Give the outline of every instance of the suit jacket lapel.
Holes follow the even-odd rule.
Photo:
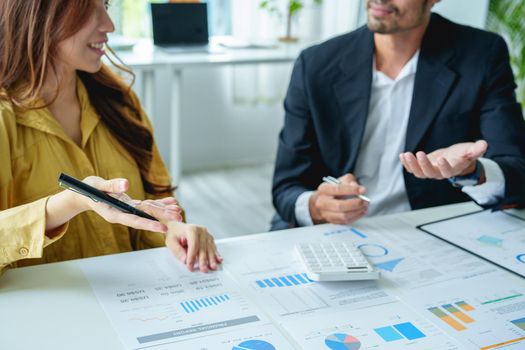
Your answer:
[[[441,20],[437,16],[433,15],[422,44],[414,85],[414,89],[412,102],[407,131],[405,146],[405,151],[413,152],[419,150],[417,148],[434,119],[438,114],[442,107],[452,87],[456,80],[456,73],[446,66],[454,55],[454,51],[450,48],[443,44],[443,33],[439,35],[440,29],[439,23]]]
[[[373,39],[373,34],[364,26],[359,38],[350,45],[344,53],[339,66],[342,72],[341,77],[333,84],[333,90],[339,105],[339,110],[341,114],[340,130],[341,140],[345,144],[341,146],[346,150],[349,145],[349,153],[341,152],[341,154],[345,158],[338,161],[346,171],[350,171],[354,168],[365,128],[369,104],[372,79],[372,70],[374,46]]]

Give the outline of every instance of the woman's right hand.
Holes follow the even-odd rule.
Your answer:
[[[144,218],[131,214],[123,212],[104,203],[96,202],[85,196],[69,190],[65,190],[50,197],[47,203],[46,210],[46,231],[53,235],[53,230],[59,227],[70,220],[77,215],[88,210],[93,210],[108,222],[128,226],[136,229],[156,232],[167,233],[168,229],[164,223]],[[87,184],[111,195],[132,205],[136,205],[136,202],[131,200],[125,193],[129,189],[129,184],[128,180],[120,178],[106,180],[102,178],[94,176],[89,176],[82,181]],[[177,221],[180,217],[180,208],[175,205],[166,205],[159,209],[158,205],[153,201],[141,201],[140,208],[147,211],[149,206],[154,206],[153,211],[157,212],[162,211],[162,217]]]
[[[166,225],[160,222],[148,219],[131,214],[123,212],[104,203],[94,201],[89,198],[82,195],[78,195],[86,210],[93,210],[107,221],[111,223],[125,225],[136,229],[157,232],[167,233],[168,229]],[[143,202],[134,201],[124,193],[129,189],[129,184],[128,180],[120,178],[106,180],[102,178],[94,176],[89,176],[82,181],[87,184],[109,194],[122,201],[134,206],[140,203],[141,210],[149,211],[147,206],[155,206],[154,210],[157,214],[161,210],[163,211],[162,218],[170,218],[174,220],[180,217],[180,210],[172,210],[170,206],[165,206],[161,209],[157,206],[154,201],[141,201]]]

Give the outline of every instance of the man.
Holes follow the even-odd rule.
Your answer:
[[[366,215],[384,214],[471,200],[488,207],[523,206],[525,202],[525,126],[520,107],[515,98],[515,83],[509,63],[508,51],[503,39],[494,34],[453,23],[430,11],[439,0],[367,0],[368,25],[303,51],[296,61],[285,102],[285,124],[280,135],[273,185],[273,203],[280,217],[273,220],[273,229],[322,223],[348,224]],[[322,183],[321,179],[328,175],[339,177],[340,185]],[[372,199],[370,203],[356,196],[365,193]]]

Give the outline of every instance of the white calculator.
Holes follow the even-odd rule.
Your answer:
[[[307,274],[310,279],[316,281],[337,281],[360,280],[368,280],[379,279],[380,273],[367,260],[360,250],[352,242],[333,242],[329,243],[303,243],[295,246],[307,270]]]

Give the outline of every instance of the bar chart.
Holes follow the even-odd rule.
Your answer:
[[[282,276],[278,276],[257,280],[255,282],[259,288],[275,288],[290,287],[310,284],[314,282],[309,279],[305,273],[299,273],[297,274],[293,274]]]
[[[344,228],[338,229],[330,231],[324,232],[323,235],[326,236],[340,235],[341,234],[351,233],[356,236],[360,238],[367,238],[367,235],[355,228],[351,227],[346,227]]]
[[[404,322],[406,323],[401,323],[390,326],[375,328],[374,331],[386,342],[391,342],[403,339],[410,340],[425,338],[426,336],[423,332],[416,327],[413,323],[409,322]]]
[[[436,307],[427,308],[427,310],[444,322],[457,331],[462,331],[466,329],[468,324],[475,322],[475,320],[465,312],[469,312],[475,310],[475,308],[469,304],[464,301],[459,301],[455,303],[444,304]]]
[[[474,309],[475,308],[463,301],[458,301],[460,302],[454,303],[462,309],[466,311],[473,311]]]
[[[442,306],[446,311],[447,311],[458,319],[465,323],[470,323],[474,322],[474,319],[473,319],[465,313],[463,312],[455,306],[451,304],[446,304]]]
[[[221,294],[223,295],[205,297],[184,301],[180,303],[181,306],[187,314],[197,312],[203,309],[216,306],[231,300],[230,296],[227,294]]]

